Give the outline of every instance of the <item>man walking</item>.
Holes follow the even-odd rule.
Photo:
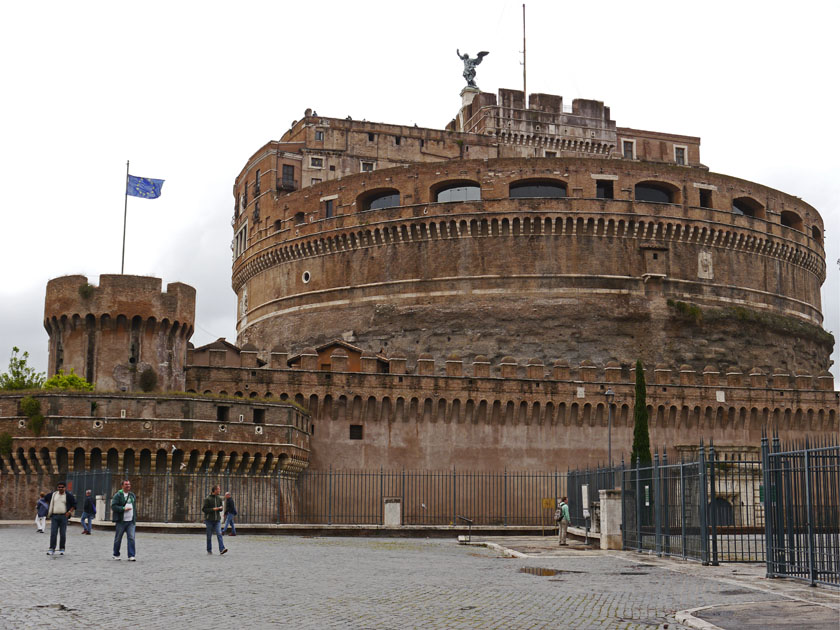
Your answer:
[[[223,499],[219,496],[220,490],[220,486],[216,485],[211,488],[211,493],[203,502],[202,510],[205,516],[204,522],[206,527],[206,545],[208,554],[212,554],[212,537],[214,533],[217,537],[220,556],[229,551],[225,548],[221,531],[221,512],[223,509]]]
[[[234,518],[237,514],[234,501],[230,492],[225,492],[225,519],[223,529],[222,527],[223,534],[227,534],[227,531],[230,526],[231,530],[230,536],[236,536],[236,530],[234,520]]]
[[[76,499],[70,492],[66,492],[66,485],[64,481],[57,484],[57,490],[46,495],[44,499],[48,506],[47,515],[51,521],[50,546],[47,555],[54,555],[56,548],[57,537],[59,542],[58,555],[64,555],[65,551],[66,535],[66,530],[69,517],[71,516],[76,507]]]
[[[36,529],[38,533],[45,533],[46,518],[49,507],[49,505],[45,500],[46,493],[41,491],[39,499],[36,503]]]
[[[115,535],[113,549],[113,560],[120,560],[120,553],[123,534],[127,535],[127,545],[128,561],[135,561],[136,497],[131,490],[131,484],[129,480],[123,480],[121,489],[114,496],[111,501],[112,519],[115,524]]]
[[[567,497],[563,496],[558,503],[558,507],[555,513],[555,518],[558,524],[558,545],[563,546],[567,546],[567,529],[570,521],[569,510],[567,502]]]
[[[81,518],[82,534],[91,535],[91,521],[96,512],[95,504],[91,495],[91,491],[89,488],[86,492]]]

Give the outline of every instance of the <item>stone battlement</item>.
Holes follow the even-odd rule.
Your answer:
[[[388,374],[443,377],[554,381],[576,383],[635,384],[635,366],[623,366],[616,360],[600,366],[589,360],[574,364],[559,358],[547,365],[538,358],[520,359],[508,356],[494,364],[485,356],[479,355],[466,362],[454,353],[443,359],[422,353],[411,365],[404,356],[398,354],[388,358]],[[755,367],[745,369],[734,367],[723,369],[709,365],[699,369],[689,365],[673,366],[659,364],[645,369],[648,385],[669,385],[763,389],[781,389],[833,392],[834,385],[833,376],[827,371],[817,375],[780,369],[768,371]],[[306,348],[298,355],[300,359],[293,367],[288,365],[289,353],[274,351],[267,354],[252,350],[214,349],[197,352],[190,348],[187,358],[188,367],[219,367],[267,370],[318,371],[318,354],[314,348]],[[382,357],[365,352],[360,359],[361,373],[381,374]],[[331,354],[331,373],[350,373],[346,351],[339,349]],[[259,358],[261,354],[269,357],[267,362]]]

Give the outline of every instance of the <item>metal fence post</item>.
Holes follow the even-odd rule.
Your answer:
[[[622,550],[626,549],[627,545],[627,537],[626,532],[627,528],[626,515],[627,510],[625,503],[626,499],[625,490],[625,485],[626,481],[625,476],[625,468],[623,454],[619,474],[620,474],[621,506],[621,522],[622,544]]]
[[[808,566],[810,587],[816,586],[815,549],[814,530],[814,518],[811,492],[810,467],[810,453],[809,442],[806,437],[804,457],[805,490],[806,512],[806,521],[808,545]]]
[[[654,549],[658,556],[662,557],[661,505],[659,489],[660,491],[660,479],[661,469],[659,465],[659,455],[657,450],[654,454],[653,469],[653,489],[652,493],[653,497],[654,519],[654,530],[655,534],[654,541]]]
[[[332,470],[330,465],[328,476],[328,524],[332,525]]]
[[[380,496],[379,500],[380,512],[380,525],[384,525],[384,488],[383,469],[380,465]]]
[[[169,497],[170,475],[171,474],[168,468],[165,473],[165,479],[164,477],[165,487],[164,516],[164,522],[167,523],[169,522]]]
[[[504,473],[504,495],[503,518],[503,526],[507,527],[507,489],[508,491],[507,484],[507,471],[505,466]]]
[[[709,498],[710,514],[711,550],[711,566],[719,566],[718,555],[717,505],[716,496],[716,458],[713,444],[710,440],[709,457],[709,474],[710,494]]]
[[[770,460],[768,439],[765,432],[763,432],[761,443],[761,451],[763,486],[764,512],[765,538],[765,549],[766,577],[771,579],[774,575],[773,548],[773,532],[772,521],[773,515],[772,500],[773,492],[771,488]]]
[[[642,531],[641,518],[642,508],[641,485],[641,473],[640,460],[636,459],[636,476],[635,480],[636,484],[636,525],[637,533],[636,542],[637,550],[641,551],[643,547],[642,540]]]
[[[684,469],[685,465],[683,461],[680,461],[680,498],[681,520],[681,539],[682,555],[683,559],[687,559],[687,546],[686,513],[685,488],[685,476]]]
[[[456,487],[457,483],[456,476],[456,470],[453,466],[452,477],[452,523],[454,527],[457,523],[456,504]]]
[[[699,483],[699,493],[698,502],[700,526],[701,558],[702,564],[705,566],[709,565],[709,553],[707,519],[707,482],[705,453],[705,449],[701,440],[698,463]]]

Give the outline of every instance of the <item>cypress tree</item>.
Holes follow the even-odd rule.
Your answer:
[[[652,459],[648,426],[648,412],[646,402],[646,388],[644,370],[641,360],[637,360],[636,367],[635,399],[634,410],[634,431],[631,458],[631,468],[635,468],[637,464],[641,467],[647,467],[652,465]]]

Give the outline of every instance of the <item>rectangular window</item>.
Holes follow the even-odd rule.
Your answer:
[[[674,155],[676,164],[681,165],[686,165],[686,147],[676,146],[674,148]]]
[[[315,140],[318,141],[323,141],[324,139],[324,132],[320,130],[316,130],[315,133]]]
[[[234,237],[234,258],[238,257],[244,252],[247,247],[247,221],[241,227]]]
[[[312,178],[311,181],[311,185],[314,185],[322,182],[322,179],[320,178]]]
[[[334,165],[330,165],[329,168],[330,171],[333,172],[335,171],[335,167]]]
[[[289,180],[294,181],[294,166],[290,165],[282,165],[282,179],[285,181]]]
[[[349,436],[349,440],[363,440],[363,425],[350,425]]]
[[[255,176],[254,189],[254,195],[255,197],[260,194],[260,170],[258,169],[257,168]]]
[[[635,143],[631,140],[624,140],[622,144],[622,154],[625,159],[635,159]]]
[[[364,172],[370,172],[374,171],[374,162],[362,161],[361,164],[361,171]]]
[[[323,158],[319,157],[314,157],[314,156],[310,158],[310,166],[313,168],[323,168],[324,163]]]
[[[331,199],[324,202],[325,216],[326,218],[330,218],[334,216],[334,200]]]
[[[596,180],[596,197],[600,199],[614,199],[614,195],[613,180]]]
[[[556,158],[557,156],[557,152],[553,151],[545,151],[545,157],[548,158]]]
[[[395,136],[395,145],[400,145],[401,143],[401,137],[399,136]]]
[[[223,422],[227,422],[229,420],[230,406],[217,406],[217,421]]]
[[[699,189],[700,207],[705,208],[713,208],[712,201],[712,191],[707,189]]]
[[[375,134],[373,133],[368,133],[368,140],[369,142],[373,142],[375,139]]]
[[[253,422],[256,424],[263,424],[265,420],[265,409],[253,409]]]

